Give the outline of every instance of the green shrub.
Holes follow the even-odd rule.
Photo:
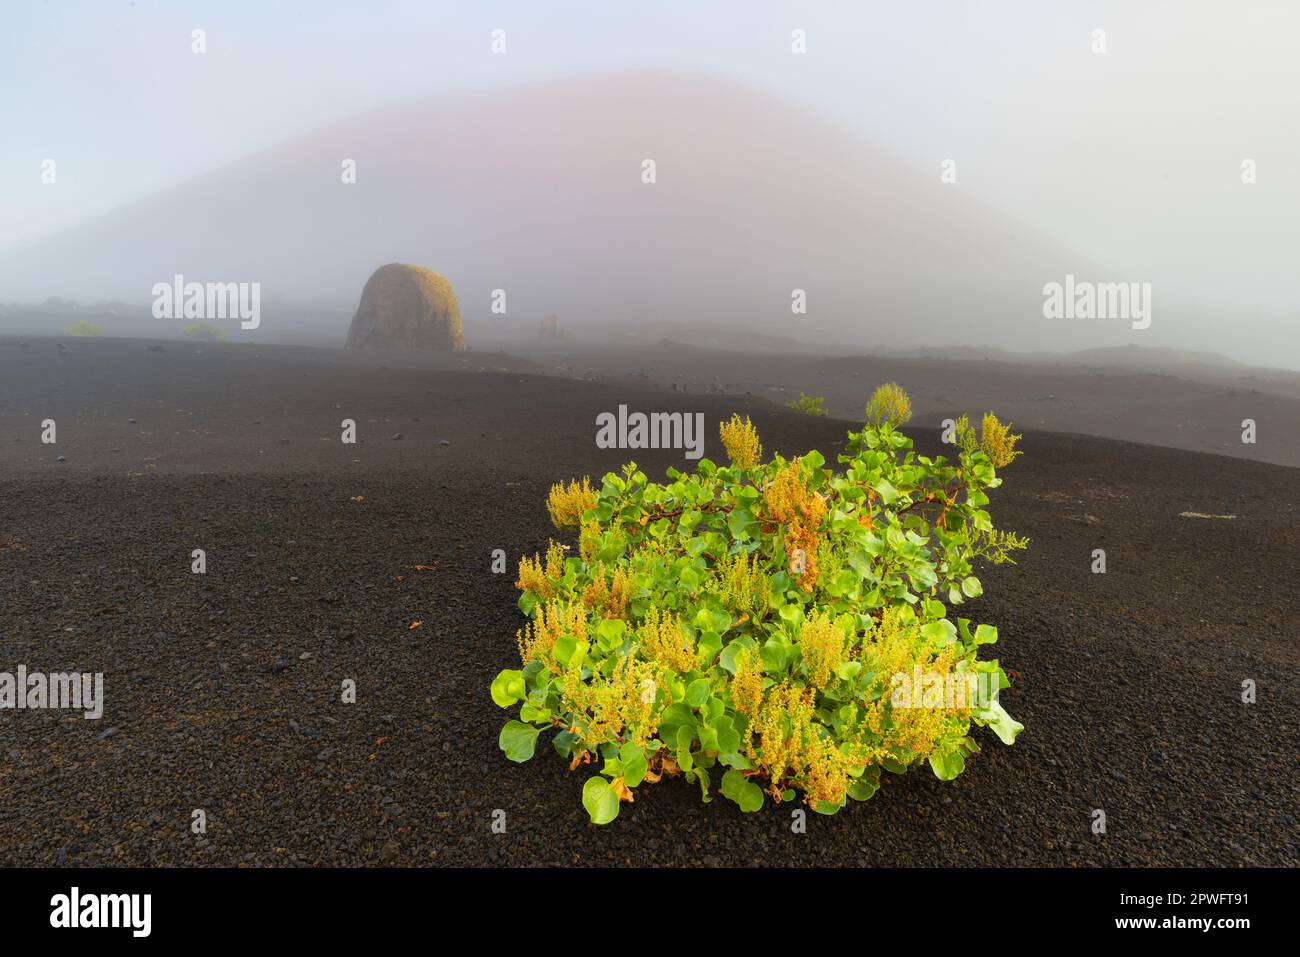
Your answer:
[[[850,435],[837,472],[816,452],[764,462],[753,425],[735,416],[720,429],[731,464],[723,468],[703,458],[692,475],[669,468],[665,485],[651,482],[633,463],[605,476],[597,490],[584,481],[553,487],[549,507],[557,528],[580,528],[577,555],[561,543],[519,564],[520,610],[531,619],[517,635],[523,668],[500,671],[490,690],[499,707],[520,709],[500,733],[499,744],[511,761],[529,760],[543,731],[572,768],[592,765],[581,798],[594,823],[609,823],[638,785],[678,774],[697,784],[706,802],[715,788],[747,811],[801,797],[823,814],[874,794],[883,769],[897,774],[925,761],[943,781],[956,777],[977,747],[970,725],[988,726],[1008,745],[1021,729],[995,698],[1009,683],[997,661],[978,659],[979,647],[997,640],[993,626],[949,619],[948,607],[982,594],[973,563],[1006,561],[1026,540],[995,531],[984,505],[1000,481],[986,452],[957,445],[957,461],[919,456],[887,416]],[[907,401],[899,389],[886,402],[895,412]]]
[[[102,328],[99,326],[87,320],[80,320],[65,328],[64,333],[66,335],[76,337],[98,337],[102,335]]]
[[[827,412],[824,408],[825,397],[816,397],[808,396],[801,392],[799,399],[787,403],[787,407],[795,411],[814,416],[828,416]]]
[[[206,323],[195,323],[183,327],[180,331],[182,336],[200,341],[215,342],[226,342],[228,337],[223,329]]]

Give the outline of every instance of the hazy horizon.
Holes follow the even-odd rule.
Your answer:
[[[485,316],[492,289],[509,288],[512,313],[640,322],[671,318],[765,329],[793,322],[790,333],[903,348],[970,344],[1017,351],[1066,351],[1131,343],[1211,352],[1262,365],[1300,367],[1300,286],[1292,260],[1300,218],[1300,185],[1287,173],[1300,159],[1300,131],[1285,118],[1300,114],[1300,66],[1290,52],[1300,10],[1283,4],[1099,4],[1043,9],[1029,3],[880,5],[668,4],[624,11],[581,4],[381,4],[369,10],[235,4],[155,9],[145,2],[107,7],[59,2],[9,11],[0,47],[0,107],[12,118],[0,178],[0,302],[69,298],[148,301],[150,285],[180,272],[200,281],[260,281],[266,301],[354,306],[366,276],[385,261],[415,261],[453,277],[467,317]],[[1044,283],[1150,283],[1151,320],[1044,318]],[[660,178],[652,187],[637,179],[642,157],[657,157]],[[357,156],[358,183],[339,185],[339,159]],[[791,290],[807,289],[808,313],[791,315]],[[205,53],[192,53],[192,29],[204,29]],[[504,30],[505,53],[493,53],[493,30]],[[806,52],[794,52],[794,30],[805,31]],[[56,162],[55,182],[42,181],[47,159]]]

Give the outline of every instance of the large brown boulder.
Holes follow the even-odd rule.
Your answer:
[[[365,285],[359,305],[348,332],[347,347],[449,351],[465,351],[465,346],[458,304],[453,287],[444,277],[426,268],[404,264],[388,264],[377,269]]]

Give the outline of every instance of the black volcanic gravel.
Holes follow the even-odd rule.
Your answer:
[[[922,771],[887,777],[876,796],[831,818],[808,814],[807,834],[791,833],[789,805],[746,816],[721,796],[708,805],[682,780],[644,786],[611,826],[591,827],[580,804],[582,780],[544,741],[526,765],[507,762],[495,743],[506,714],[487,695],[492,676],[516,662],[514,564],[552,535],[543,501],[552,481],[607,471],[633,456],[655,477],[682,455],[596,450],[595,413],[616,408],[704,411],[711,455],[719,457],[716,422],[734,409],[753,414],[768,451],[835,453],[846,424],[797,416],[755,398],[688,395],[521,375],[396,369],[265,347],[173,348],[75,342],[58,361],[48,339],[24,351],[0,341],[0,670],[104,671],[107,709],[99,722],[54,711],[0,711],[0,864],[501,865],[1300,865],[1297,627],[1300,622],[1300,470],[1078,436],[1031,432],[990,505],[996,522],[1033,539],[1020,564],[984,570],[985,596],[963,612],[1000,628],[995,652],[1018,679],[1002,700],[1026,729],[1012,748],[977,730],[983,750],[951,784]],[[58,419],[59,445],[39,445],[39,421]],[[358,421],[361,444],[340,445],[340,418]],[[207,575],[190,574],[190,551],[206,549]],[[509,573],[490,573],[494,548],[508,552]],[[1092,549],[1106,549],[1107,574],[1092,574]],[[1237,515],[1235,520],[1189,520],[1181,511]],[[207,835],[190,833],[195,808],[207,813]],[[339,701],[345,678],[357,682],[357,704]],[[1107,834],[1091,833],[1094,808],[1106,812]],[[1257,703],[1242,704],[1243,679],[1256,681]],[[491,831],[496,809],[505,811],[506,833]]]

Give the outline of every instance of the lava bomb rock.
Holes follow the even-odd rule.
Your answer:
[[[354,349],[366,348],[433,351],[465,351],[459,307],[454,290],[449,280],[426,268],[405,264],[388,264],[377,269],[365,285],[359,306],[348,332],[347,347]]]

